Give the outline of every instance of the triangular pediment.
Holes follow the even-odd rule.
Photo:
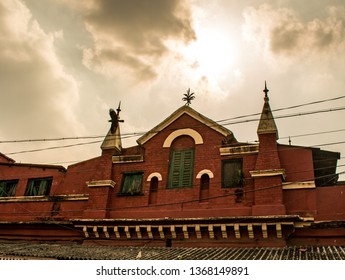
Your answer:
[[[164,129],[174,122],[183,115],[186,114],[201,123],[207,126],[221,134],[227,137],[233,136],[232,132],[214,121],[206,117],[188,106],[184,105],[178,109],[168,117],[159,124],[139,138],[137,141],[139,145],[142,145],[152,138]]]

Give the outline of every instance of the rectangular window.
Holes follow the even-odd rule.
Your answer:
[[[222,188],[229,188],[242,187],[244,183],[244,180],[242,166],[242,159],[234,159],[230,160],[227,160],[222,162]]]
[[[173,150],[171,156],[170,164],[169,179],[169,183],[168,188],[175,188],[192,187],[193,181],[193,177],[194,155],[194,149],[180,149],[176,150]]]
[[[25,196],[36,196],[49,195],[51,186],[52,184],[52,179],[50,176],[50,178],[30,179],[29,179],[25,194]]]
[[[18,184],[18,180],[3,180],[5,181],[0,181],[0,197],[16,196],[15,195],[16,189]]]
[[[121,194],[130,195],[141,194],[142,190],[143,178],[143,172],[131,172],[129,173],[125,173],[123,174],[123,178],[122,185]]]

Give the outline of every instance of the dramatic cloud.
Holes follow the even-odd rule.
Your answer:
[[[84,64],[89,68],[110,77],[121,75],[134,75],[139,80],[149,80],[156,76],[156,66],[160,60],[169,50],[166,43],[169,40],[179,41],[183,43],[187,43],[195,39],[195,34],[193,30],[188,6],[183,0],[145,0],[139,1],[129,0],[125,1],[117,0],[113,1],[101,0],[89,1],[84,6],[84,2],[74,3],[74,7],[78,9],[82,14],[87,29],[91,34],[95,44],[91,47],[83,47],[84,53]]]
[[[325,99],[342,95],[344,87],[345,55],[344,29],[345,11],[343,0],[313,1],[283,0],[276,1],[256,0],[220,0],[214,1],[193,0],[0,0],[0,140],[106,135],[109,128],[109,107],[116,108],[121,100],[121,118],[125,120],[121,125],[124,148],[135,144],[136,137],[130,135],[148,130],[185,103],[180,99],[189,87],[197,94],[192,107],[215,121],[260,112],[263,100],[262,90],[265,79],[269,84],[271,105],[273,109]],[[292,136],[323,131],[340,129],[344,110],[296,118],[277,119],[280,136],[291,136],[294,145],[308,145],[341,142],[345,135],[339,133],[297,138]],[[57,149],[8,155],[18,161],[42,163],[72,162],[100,156],[100,143]],[[13,152],[82,143],[82,139],[66,141],[0,144],[0,152],[6,154]],[[227,125],[240,141],[254,141],[257,137],[256,133],[257,123],[251,122],[239,125]],[[330,108],[342,105],[332,102],[311,108],[299,108],[294,111]],[[344,153],[343,145],[324,147]],[[282,143],[288,143],[287,138],[281,138]]]
[[[244,32],[248,40],[259,44],[276,54],[281,54],[291,56],[293,55],[317,54],[329,52],[343,52],[345,45],[345,9],[332,7],[328,8],[328,14],[326,18],[322,19],[317,18],[306,22],[301,19],[296,11],[286,8],[275,9],[269,5],[263,5],[256,9],[252,7],[247,9],[244,14],[245,21]]]
[[[62,33],[46,34],[32,17],[31,13],[21,1],[0,1],[0,109],[1,113],[0,124],[0,139],[23,139],[42,137],[54,137],[66,135],[67,130],[69,135],[80,131],[72,110],[78,96],[78,87],[75,81],[64,69],[55,53],[54,40],[63,40]]]

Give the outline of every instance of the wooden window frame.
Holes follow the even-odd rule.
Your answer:
[[[0,183],[0,197],[10,197],[15,196],[16,190],[16,189],[18,185],[19,180],[18,179],[16,180],[1,180]]]
[[[129,196],[142,195],[143,183],[144,172],[142,171],[134,171],[132,172],[125,172],[122,174],[121,191],[118,195],[123,196]],[[134,179],[130,177],[135,177],[133,176],[138,176],[140,177],[140,181],[134,191],[132,190],[127,186],[124,185],[129,184],[132,183],[129,181]]]
[[[241,158],[237,158],[235,159],[231,159],[223,160],[222,163],[222,188],[240,188],[244,186],[243,167],[243,159]],[[232,168],[226,166],[228,165],[233,165],[234,170],[228,170]],[[232,180],[226,180],[226,176],[227,177],[230,176]],[[233,173],[231,174],[225,174],[229,172]]]
[[[53,177],[46,177],[44,178],[37,178],[29,179],[27,185],[25,192],[25,196],[46,196],[50,194],[50,192],[53,180]]]

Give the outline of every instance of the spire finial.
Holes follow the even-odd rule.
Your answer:
[[[124,122],[124,121],[120,119],[121,105],[121,101],[120,101],[117,109],[115,110],[111,108],[109,112],[111,118],[112,119],[108,121],[111,122],[111,126],[109,131],[104,140],[101,146],[101,149],[104,150],[115,149],[118,154],[120,154],[122,150],[121,136],[119,122]]]
[[[121,101],[119,101],[119,104],[117,110],[116,108],[117,114],[119,117],[119,113],[121,112]]]
[[[268,94],[269,90],[268,91],[266,80],[265,81],[265,87],[263,91],[265,94],[265,99],[268,98]]]

